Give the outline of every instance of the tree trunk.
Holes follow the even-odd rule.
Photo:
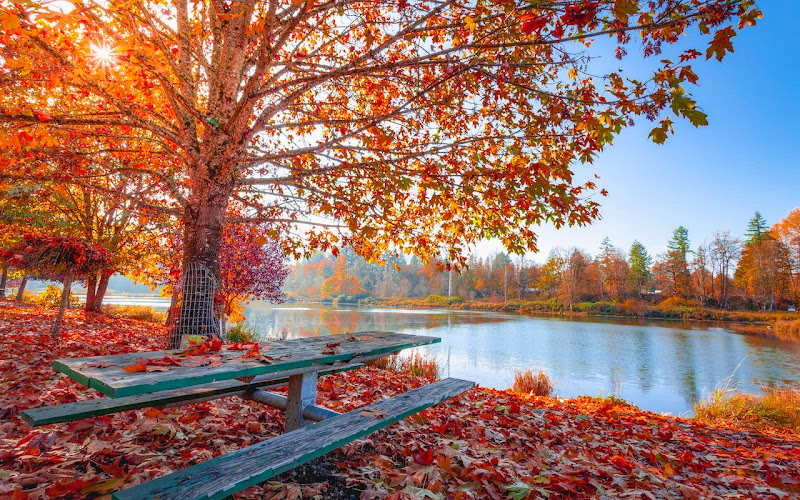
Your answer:
[[[101,312],[103,299],[107,289],[110,276],[114,273],[110,270],[105,269],[100,272],[99,279],[97,275],[92,274],[87,282],[87,298],[85,308],[86,311]]]
[[[2,266],[2,271],[0,275],[0,299],[4,299],[6,290],[5,290],[7,282],[8,272],[8,266],[5,261]]]
[[[17,302],[21,302],[23,299],[24,292],[28,281],[28,277],[24,275],[21,282],[17,293],[16,300]]]
[[[70,295],[72,282],[74,278],[74,273],[70,272],[65,278],[63,288],[60,306],[52,330],[52,336],[58,339],[58,335],[63,322],[64,313],[69,304],[69,297]]]
[[[185,211],[184,225],[183,283],[180,309],[177,315],[177,321],[170,333],[169,348],[179,348],[182,335],[200,335],[220,338],[220,317],[215,313],[214,300],[214,292],[218,290],[221,276],[219,258],[226,212],[231,188],[196,183],[198,187]],[[198,268],[194,269],[198,265],[208,269],[208,275]]]
[[[102,308],[104,297],[107,291],[110,278],[113,273],[111,269],[101,271],[100,279],[98,283],[96,292],[95,297],[95,311],[100,313]]]
[[[97,283],[97,275],[93,272],[88,274],[86,286],[86,302],[84,308],[87,311],[95,311],[95,302]]]

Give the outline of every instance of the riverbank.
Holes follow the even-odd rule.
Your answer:
[[[571,318],[577,317],[624,318],[675,321],[726,323],[728,328],[739,333],[764,336],[800,342],[800,318],[797,313],[780,311],[731,311],[684,305],[680,305],[680,301],[664,301],[660,304],[654,304],[644,301],[629,300],[622,303],[610,302],[586,302],[574,304],[570,309],[554,299],[543,301],[510,301],[503,303],[466,301],[459,298],[450,298],[434,295],[424,299],[382,299],[374,298],[358,301],[357,305],[405,308],[443,308],[447,309],[515,313],[533,316],[550,317],[554,316]],[[341,305],[347,302],[337,302]]]
[[[800,436],[773,427],[757,433],[733,426],[721,427],[645,412],[614,399],[591,398],[561,399],[522,396],[478,387],[460,397],[333,452],[322,461],[243,492],[241,498],[387,498],[441,497],[446,498],[583,498],[637,494],[640,498],[713,498],[732,497],[785,498],[800,493]],[[69,310],[60,342],[47,335],[54,310],[0,303],[0,374],[0,496],[22,498],[94,498],[280,434],[281,416],[276,410],[233,398],[162,410],[140,410],[32,429],[17,418],[24,408],[98,397],[94,393],[51,370],[53,358],[85,356],[164,348],[165,331],[159,325]],[[370,368],[322,378],[318,403],[339,411],[347,411],[428,383],[428,379]]]

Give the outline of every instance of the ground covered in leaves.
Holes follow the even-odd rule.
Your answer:
[[[626,498],[647,499],[752,498],[775,499],[800,498],[800,436],[780,431],[757,433],[740,429],[710,427],[690,420],[651,414],[617,401],[592,398],[564,400],[520,396],[507,392],[479,388],[349,445],[309,465],[283,475],[260,487],[247,489],[236,497],[273,499],[318,498],[410,499],[419,498]],[[32,429],[18,418],[23,409],[101,396],[56,373],[51,367],[53,359],[164,348],[165,331],[157,325],[74,311],[68,312],[60,342],[47,334],[55,313],[51,310],[0,303],[0,498],[95,498],[269,438],[281,432],[282,416],[277,410],[231,398],[163,410],[139,410]],[[318,403],[342,412],[427,384],[426,379],[369,368],[321,378]]]

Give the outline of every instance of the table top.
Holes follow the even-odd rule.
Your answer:
[[[256,344],[224,344],[220,350],[206,352],[173,350],[149,352],[136,352],[118,355],[59,359],[54,362],[54,368],[82,384],[95,389],[110,397],[122,397],[161,391],[225,380],[275,373],[276,379],[285,376],[285,371],[318,366],[322,370],[334,364],[341,365],[390,354],[408,348],[440,342],[440,338],[387,332],[360,332],[351,334],[269,341]]]

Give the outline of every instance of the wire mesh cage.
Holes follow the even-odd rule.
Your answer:
[[[219,301],[215,300],[220,288],[217,280],[213,273],[203,264],[192,262],[187,265],[175,287],[168,321],[169,333],[169,348],[174,349],[180,348],[189,336],[197,335],[202,336],[220,338],[222,313]]]

